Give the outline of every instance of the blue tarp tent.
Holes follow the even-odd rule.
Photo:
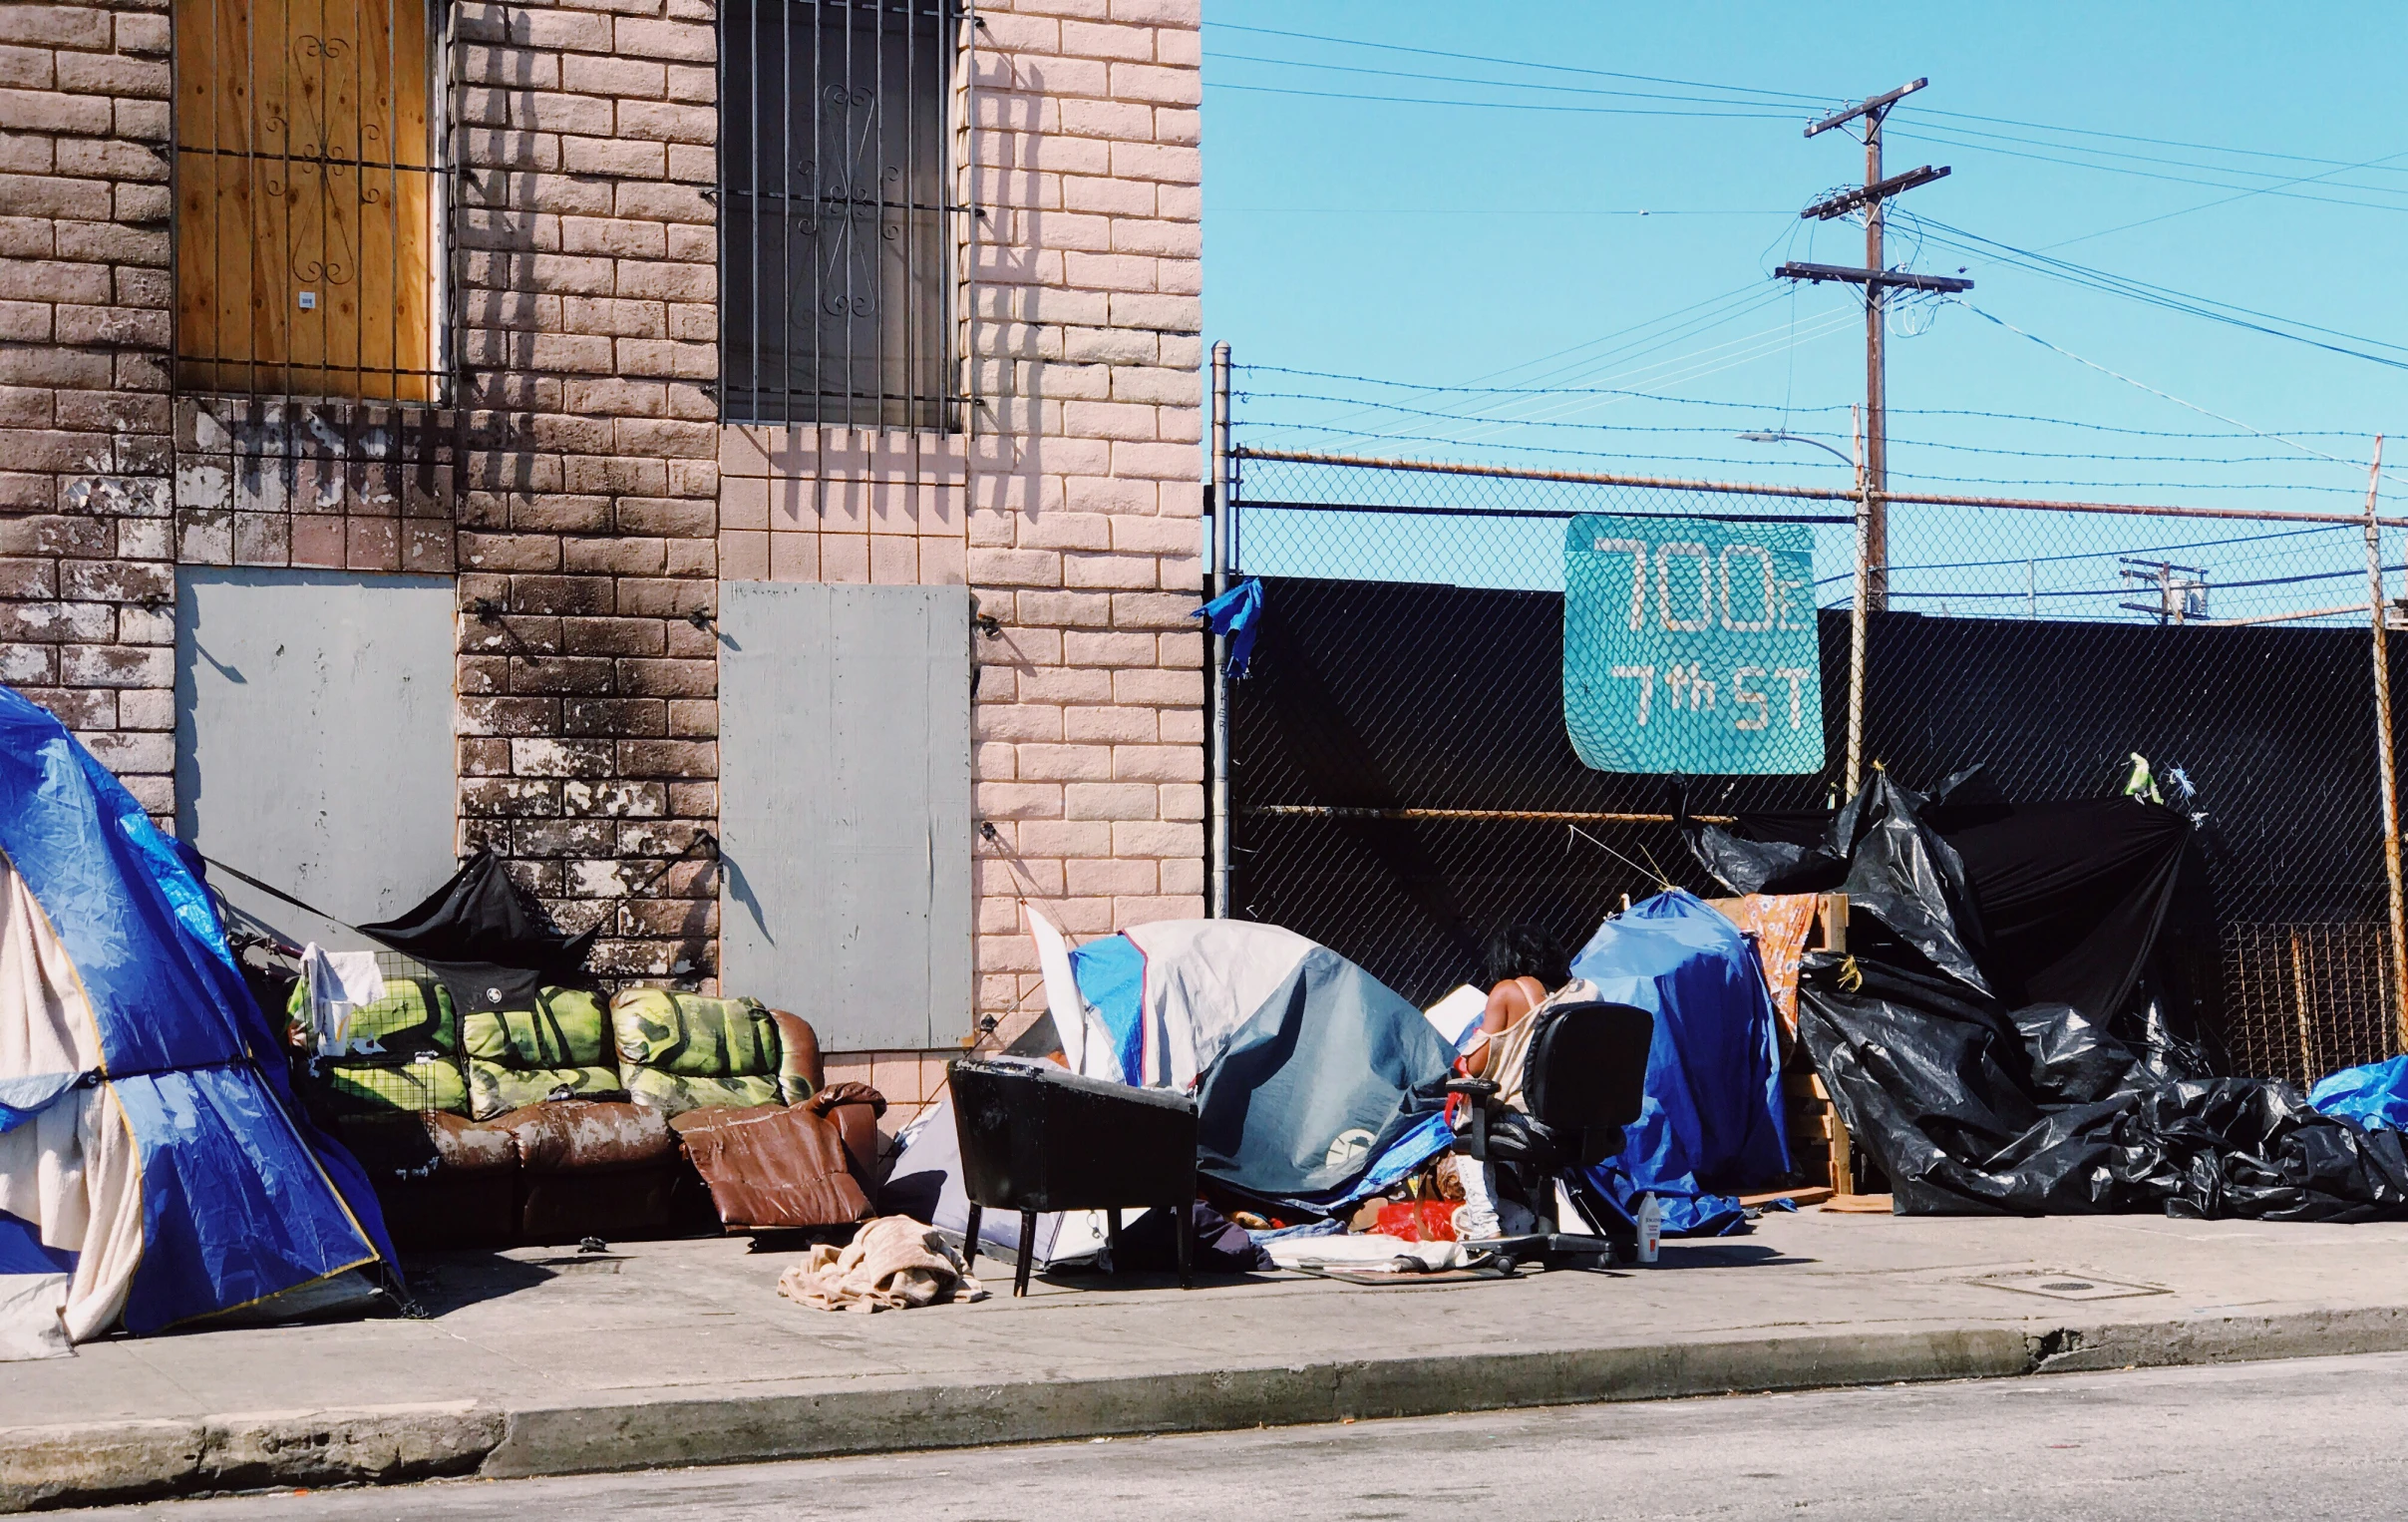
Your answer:
[[[1604,924],[1572,959],[1572,972],[1596,984],[1602,998],[1649,1011],[1655,1020],[1641,1120],[1627,1130],[1624,1151],[1591,1173],[1591,1182],[1625,1213],[1638,1192],[1658,1196],[1666,1233],[1710,1233],[1726,1230],[1742,1218],[1737,1200],[1710,1192],[1709,1185],[1773,1179],[1789,1170],[1780,1085],[1775,1016],[1755,950],[1732,922],[1688,893],[1674,890],[1642,902]]]
[[[139,1334],[258,1303],[393,1257],[370,1186],[354,1162],[301,1118],[275,1032],[240,978],[212,905],[185,850],[159,831],[134,798],[49,712],[0,687],[0,1357],[50,1354],[119,1325]]]

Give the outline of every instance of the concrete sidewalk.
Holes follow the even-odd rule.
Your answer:
[[[438,1257],[424,1294],[434,1319],[220,1332],[89,1345],[74,1359],[12,1364],[0,1378],[0,1511],[226,1489],[575,1472],[1768,1389],[2408,1348],[2408,1225],[2330,1227],[2109,1219],[1900,1219],[1808,1213],[1768,1217],[1751,1236],[1667,1245],[1656,1268],[1446,1286],[1366,1289],[1287,1275],[1213,1282],[1187,1294],[1165,1283],[1066,1275],[1029,1298],[865,1317],[809,1312],[778,1297],[774,1283],[793,1258],[725,1240],[627,1245],[599,1258],[559,1250]],[[985,1260],[991,1284],[1008,1288],[1006,1266]]]

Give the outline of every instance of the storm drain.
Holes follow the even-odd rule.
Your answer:
[[[2039,1272],[1995,1275],[1975,1279],[1970,1283],[2013,1292],[2071,1301],[2095,1301],[2169,1294],[2165,1288],[2112,1281],[2075,1273]]]

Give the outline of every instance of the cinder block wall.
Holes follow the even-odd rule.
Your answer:
[[[619,976],[708,976],[716,967],[718,787],[715,612],[720,577],[967,583],[1002,628],[978,643],[977,750],[977,1007],[1011,1034],[1042,1005],[1022,901],[1083,937],[1203,910],[1203,642],[1191,617],[1201,579],[1199,0],[1023,0],[981,7],[972,202],[985,209],[968,294],[976,405],[967,435],[722,429],[709,385],[717,370],[715,34],[709,0],[462,6],[462,206],[455,263],[459,388],[453,409],[170,399],[172,316],[167,0],[106,8],[0,3],[0,676],[59,710],[157,813],[172,814],[174,562],[458,574],[461,846],[495,843],[569,929],[605,925],[599,964]],[[837,1071],[871,1071],[908,1106],[934,1092],[932,1054],[837,1053]]]
[[[717,821],[716,641],[701,617],[715,611],[717,493],[715,208],[715,32],[708,0],[608,0],[596,6],[464,4],[457,12],[460,52],[455,408],[188,401],[177,408],[177,520],[183,562],[458,573],[459,849],[498,848],[567,930],[603,927],[593,965],[612,976],[707,978],[714,967],[717,880],[705,838]]]
[[[714,968],[718,880],[701,835],[717,826],[716,641],[705,619],[716,610],[717,374],[715,30],[710,0],[603,0],[581,5],[465,5],[461,11],[467,180],[463,188],[463,399],[458,564],[464,617],[460,678],[463,845],[488,840],[511,856],[566,929],[604,926],[596,967],[624,976],[708,975]]]
[[[172,810],[173,645],[169,359],[171,340],[168,0],[135,0],[110,8],[15,1],[0,5],[0,677],[56,711],[155,814]]]

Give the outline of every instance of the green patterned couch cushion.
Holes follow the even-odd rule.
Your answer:
[[[469,1094],[460,1057],[429,1054],[411,1062],[391,1064],[355,1063],[322,1063],[319,1070],[332,1105],[339,1113],[362,1114],[397,1111],[439,1112],[462,1116],[470,1115]]]
[[[629,988],[614,996],[610,1009],[613,1036],[631,1096],[672,1115],[699,1108],[755,1106],[808,1096],[808,1080],[800,1080],[800,1093],[790,1093],[800,1075],[782,1075],[782,1044],[774,1017],[757,999],[724,999],[657,988]]]
[[[756,1106],[781,1103],[780,1087],[774,1078],[756,1075],[724,1079],[675,1074],[631,1064],[626,1070],[626,1085],[632,1100],[658,1108],[664,1115],[678,1115],[690,1110]]]
[[[395,1111],[442,1112],[466,1116],[470,1107],[462,1061],[459,1024],[449,990],[433,979],[389,979],[385,998],[355,1010],[348,1030],[352,1042],[374,1041],[382,1051],[319,1059],[316,1068],[332,1105],[339,1113],[365,1115]],[[306,992],[296,985],[295,1007],[305,1007]]]
[[[579,989],[545,988],[539,991],[535,1008],[471,1012],[461,1021],[462,1041],[468,1055],[468,1085],[473,1117],[483,1120],[553,1097],[600,1099],[621,1097],[626,1091],[605,1039],[606,1016],[598,995]]]

